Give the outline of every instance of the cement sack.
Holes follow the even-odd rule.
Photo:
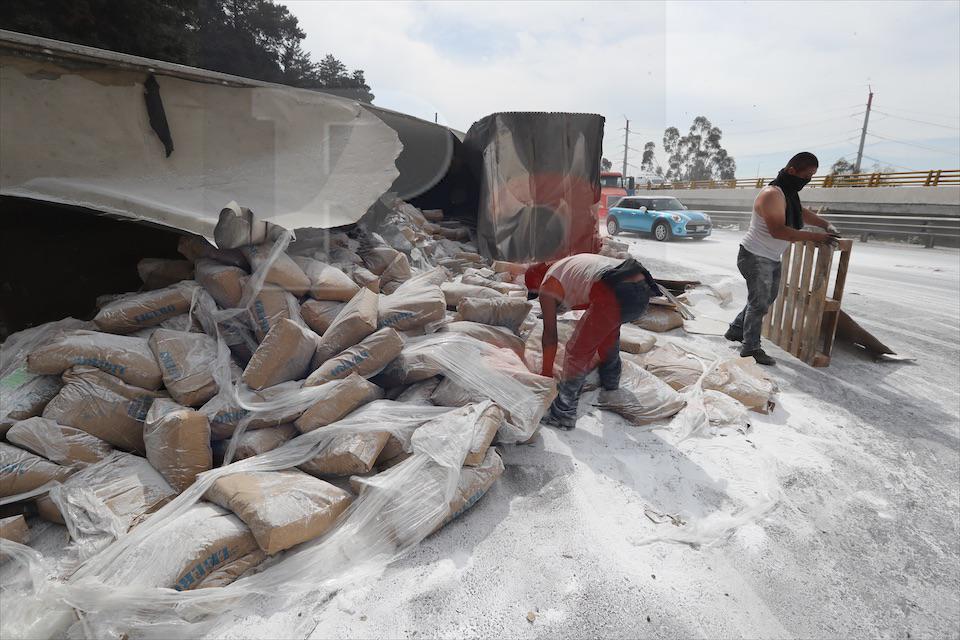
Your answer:
[[[457,308],[456,320],[463,320],[504,327],[516,333],[532,309],[532,304],[523,298],[499,296],[495,299],[481,299],[470,297],[462,299]]]
[[[601,390],[595,405],[602,409],[617,413],[634,425],[643,425],[670,417],[678,413],[687,404],[682,396],[664,382],[632,361],[624,359],[619,388],[611,391]]]
[[[163,289],[122,297],[103,306],[93,320],[99,329],[106,332],[123,334],[157,325],[165,320],[189,312],[196,285],[194,281],[186,281]]]
[[[497,404],[491,404],[481,412],[475,423],[470,449],[465,458],[463,465],[469,467],[479,466],[487,456],[487,452],[498,431],[505,421],[505,413]]]
[[[355,345],[372,333],[377,330],[379,296],[368,289],[361,289],[343,308],[319,340],[315,354],[310,365],[312,369],[316,369],[330,358]]]
[[[109,567],[102,575],[103,583],[120,588],[138,588],[161,587],[183,591],[199,588],[206,579],[257,550],[256,541],[249,528],[233,514],[219,506],[205,502],[198,502],[174,519],[163,522],[134,548],[127,549],[112,561]]]
[[[196,262],[202,259],[211,259],[223,264],[247,269],[249,263],[239,250],[231,250],[219,249],[200,236],[182,236],[178,242],[178,252],[190,261]]]
[[[340,312],[345,307],[345,303],[330,301],[322,301],[309,299],[304,301],[300,308],[300,313],[303,320],[308,327],[321,336],[325,333]]]
[[[736,429],[744,432],[750,427],[750,420],[748,416],[749,409],[738,400],[724,393],[711,389],[703,392],[702,399],[704,409],[711,427],[715,429]]]
[[[194,263],[188,260],[175,260],[159,258],[144,258],[137,263],[137,270],[145,290],[152,290],[166,287],[184,280],[192,280],[194,276]]]
[[[530,371],[538,374],[542,372],[543,358],[543,348],[542,344],[543,334],[543,324],[541,320],[537,320],[525,341],[524,361]],[[557,327],[557,335],[558,339],[557,350],[554,361],[553,376],[558,379],[562,377],[562,368],[565,357],[565,346],[571,340],[576,325],[576,321],[562,318],[558,318]],[[599,363],[599,357],[594,356],[591,362],[590,369],[595,368]]]
[[[378,276],[383,274],[400,253],[391,247],[382,246],[361,250],[360,255],[363,260],[366,267],[369,271]]]
[[[177,493],[145,458],[121,452],[115,452],[109,456],[78,471],[50,492],[50,498],[66,523],[72,539],[82,546],[96,550],[124,534],[173,498]]]
[[[305,377],[317,347],[318,337],[310,330],[289,319],[283,319],[268,333],[251,358],[242,375],[242,379],[250,388],[258,390],[288,381],[301,379]]]
[[[303,387],[303,381],[287,381],[252,393],[257,404],[266,403],[275,403],[281,406],[267,410],[251,410],[246,421],[246,429],[260,429],[268,427],[273,427],[292,422],[301,416],[309,406],[289,399]]]
[[[404,253],[399,253],[387,267],[380,276],[381,282],[381,290],[386,293],[391,293],[386,289],[393,288],[410,279],[412,275],[409,259]]]
[[[421,328],[430,323],[442,320],[446,312],[446,302],[441,288],[432,282],[430,276],[419,276],[408,280],[397,288],[391,295],[381,296],[379,302],[379,315],[378,324],[379,328],[390,327],[400,331],[408,331]]]
[[[496,299],[504,296],[496,291],[487,287],[474,285],[465,284],[458,282],[446,282],[441,285],[447,307],[453,310],[457,309],[461,301],[466,297]]]
[[[234,404],[224,395],[217,394],[198,410],[207,417],[211,431],[211,440],[223,440],[231,437],[242,419],[246,417],[249,413],[246,409]]]
[[[330,261],[336,265],[351,265],[361,266],[364,264],[363,260],[356,252],[344,247],[338,247],[336,248],[332,248],[329,253]]]
[[[201,259],[195,264],[195,276],[197,281],[210,295],[221,308],[230,309],[239,307],[243,295],[244,281],[248,276],[246,271],[234,266],[225,265],[213,260]]]
[[[258,548],[257,549],[219,567],[207,573],[200,583],[196,585],[196,589],[214,588],[227,586],[242,576],[248,571],[256,567],[268,558],[262,550]]]
[[[64,386],[44,409],[43,416],[60,424],[78,428],[122,450],[144,454],[143,431],[143,422],[154,399],[166,397],[165,393],[145,390],[128,384],[93,367],[76,367],[66,371],[63,376]]]
[[[475,391],[471,391],[462,387],[449,378],[444,378],[437,386],[431,396],[431,401],[435,406],[452,407],[463,407],[469,404],[482,401],[483,395]]]
[[[482,263],[486,262],[485,258],[479,254],[475,252],[465,251],[458,251],[454,253],[454,257],[460,259],[465,260],[469,262]]]
[[[28,373],[25,366],[20,366],[7,375],[0,379],[0,439],[18,421],[41,415],[43,410],[50,400],[58,394],[62,387],[63,383],[60,376],[45,376]]]
[[[620,330],[620,350],[632,354],[639,354],[649,352],[656,344],[656,337],[630,324],[622,324]]]
[[[438,332],[460,333],[469,336],[497,347],[510,349],[520,357],[524,357],[524,341],[508,329],[470,321],[455,321],[443,325]]]
[[[433,392],[440,383],[442,379],[436,375],[425,380],[409,385],[393,399],[404,404],[427,405],[433,404],[430,399]]]
[[[161,371],[145,339],[92,331],[80,330],[60,335],[46,345],[33,350],[27,358],[28,371],[39,374],[59,374],[74,366],[94,366],[132,385],[147,389],[158,389],[161,385]]]
[[[256,456],[273,450],[299,435],[299,432],[293,424],[284,424],[279,426],[263,428],[246,432],[240,436],[234,457],[234,461]],[[229,441],[223,441],[224,446]]]
[[[310,288],[310,279],[287,253],[281,252],[267,271],[264,282],[276,285],[292,293],[298,297],[305,295]],[[273,248],[271,244],[248,245],[240,249],[246,259],[250,262],[251,270],[255,271],[265,266]]]
[[[672,344],[666,344],[655,348],[645,354],[637,357],[637,361],[647,370],[677,390],[681,391],[696,383],[703,373],[703,366],[699,360]]]
[[[467,511],[482,498],[494,483],[504,472],[504,467],[501,457],[494,448],[488,448],[482,461],[476,466],[462,468],[454,497],[450,502],[449,514],[436,529],[438,530]]]
[[[341,379],[353,373],[365,378],[371,377],[379,373],[400,354],[403,347],[403,339],[397,331],[391,328],[384,328],[370,335],[357,344],[328,359],[317,369],[307,377],[304,386],[316,386],[331,380]]]
[[[269,556],[318,537],[331,529],[339,516],[353,500],[350,493],[298,470],[235,473],[219,478],[205,494],[205,498],[231,511],[250,528],[260,548]]]
[[[523,286],[494,280],[472,273],[465,273],[461,279],[462,284],[481,286],[492,289],[504,295],[515,293],[521,293],[525,294],[526,290]]]
[[[723,393],[737,400],[750,409],[762,413],[768,413],[774,406],[773,399],[777,391],[775,383],[770,380],[754,359],[749,357],[725,360],[712,369],[704,379],[702,387],[706,390],[715,390]]]
[[[210,446],[210,427],[206,416],[199,412],[179,405],[171,401],[162,399],[154,402],[147,415],[144,428],[144,438],[147,460],[155,468],[179,494],[194,483],[197,475],[212,468],[212,452]]]
[[[390,432],[363,431],[355,433],[344,433],[333,438],[316,457],[300,465],[300,469],[314,476],[345,476],[368,473],[372,469],[389,438]]]
[[[50,482],[65,480],[73,470],[53,463],[29,452],[5,443],[0,443],[0,497],[12,496],[32,491]]]
[[[365,288],[375,293],[379,293],[380,289],[381,281],[380,277],[362,266],[355,265],[347,271],[348,274],[358,286]]]
[[[402,350],[400,354],[385,367],[383,371],[374,377],[371,381],[386,389],[392,388],[425,380],[440,374],[441,370],[427,358],[419,353],[415,354]]]
[[[294,424],[301,434],[330,424],[339,420],[360,406],[383,397],[383,390],[378,386],[368,381],[354,372],[342,379],[331,381],[322,386],[328,393],[295,420]]]
[[[520,276],[526,273],[527,265],[519,263],[515,263],[506,261],[494,261],[491,268],[498,273],[508,273],[512,275]]]
[[[27,544],[29,537],[29,528],[23,514],[0,518],[0,538],[22,544]],[[0,555],[0,560],[2,560],[2,555]]]
[[[339,269],[321,261],[306,257],[293,257],[294,262],[301,267],[310,280],[309,294],[315,300],[347,302],[357,293],[360,287],[349,276]]]
[[[257,340],[261,342],[273,327],[282,319],[288,319],[302,325],[299,302],[291,293],[271,285],[266,285],[252,301],[248,313],[249,321]]]
[[[172,398],[182,405],[198,407],[217,394],[218,386],[212,374],[217,360],[217,343],[215,339],[203,333],[193,333],[158,329],[150,339],[149,346],[162,369],[164,385]]]
[[[632,323],[648,331],[660,332],[665,332],[683,326],[683,317],[676,309],[662,305],[650,304],[642,316]]]
[[[76,428],[59,424],[52,420],[40,417],[32,417],[14,425],[7,434],[8,441],[21,448],[32,452],[60,465],[67,466],[83,466],[99,461],[113,453],[114,449],[104,441]]]

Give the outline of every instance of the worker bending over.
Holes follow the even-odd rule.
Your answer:
[[[564,429],[571,429],[575,427],[579,397],[595,354],[600,357],[599,374],[603,389],[612,390],[619,388],[621,366],[619,338],[621,325],[639,318],[646,309],[651,296],[659,295],[657,286],[649,272],[634,258],[623,260],[592,254],[578,254],[560,260],[549,267],[540,286],[539,295],[543,318],[543,376],[552,377],[558,342],[557,331],[557,310],[587,309],[577,323],[570,341],[565,346],[565,357],[557,396],[544,417],[546,423]]]
[[[777,297],[780,282],[782,254],[793,240],[836,243],[837,231],[832,224],[801,204],[798,194],[818,170],[818,159],[810,152],[801,152],[792,157],[786,166],[769,185],[761,190],[754,202],[750,225],[740,244],[737,266],[746,281],[748,292],[747,302],[744,308],[730,325],[724,336],[729,340],[742,342],[741,356],[754,358],[759,364],[772,365],[776,363],[761,347],[761,329],[764,316]],[[805,224],[823,227],[827,233],[800,231]]]

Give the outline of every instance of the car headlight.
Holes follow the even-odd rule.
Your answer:
[[[683,221],[683,217],[678,214],[672,214],[671,217],[673,221],[678,223]]]
[[[704,214],[703,216],[705,220],[708,224],[712,223],[711,219],[708,215]]]

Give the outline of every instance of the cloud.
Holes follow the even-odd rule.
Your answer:
[[[738,161],[740,175],[771,174],[797,149],[810,148],[831,163],[838,155],[855,154],[868,83],[874,85],[876,110],[888,110],[871,118],[871,129],[885,136],[948,151],[939,153],[868,137],[868,152],[887,163],[918,168],[960,166],[960,130],[913,122],[908,117],[960,128],[960,7],[957,3],[693,2],[608,3],[474,2],[320,2],[286,1],[308,35],[304,46],[316,58],[332,52],[350,68],[363,68],[380,105],[448,124],[465,132],[472,122],[492,112],[514,110],[596,112],[607,117],[604,152],[618,167],[622,157],[624,115],[631,120],[631,146],[638,151],[648,139],[660,145],[664,127],[674,125],[684,131],[696,115],[705,115],[724,130],[724,144]],[[630,151],[630,163],[639,166],[640,152]]]

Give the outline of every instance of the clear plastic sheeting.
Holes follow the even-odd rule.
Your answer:
[[[71,636],[98,637],[160,633],[166,637],[197,637],[215,628],[218,612],[243,607],[249,598],[275,598],[279,606],[293,598],[374,572],[429,534],[451,515],[463,463],[474,439],[474,425],[490,403],[477,404],[470,410],[454,414],[443,408],[404,405],[382,399],[359,409],[344,420],[300,436],[273,451],[201,474],[198,481],[137,527],[88,560],[65,583],[41,582],[42,587],[4,596],[4,610],[42,598],[56,608],[65,603],[80,612],[82,621],[69,631]],[[188,514],[218,479],[236,473],[277,471],[292,468],[318,455],[341,435],[387,430],[411,448],[413,455],[390,469],[367,480],[364,489],[325,535],[295,547],[275,562],[224,587],[179,592],[156,587],[130,572],[122,590],[116,588],[111,577],[124,572],[125,564],[139,562],[140,549],[150,549],[169,527]],[[21,626],[8,629],[13,636],[22,636],[33,619],[28,617]],[[419,432],[414,429],[432,420],[438,427]],[[52,629],[48,636],[64,635],[67,619],[59,629]]]
[[[481,187],[477,234],[481,254],[491,259],[521,262],[547,261],[578,253],[595,253],[600,247],[597,223],[597,211],[600,194],[599,176],[604,117],[595,114],[531,113],[499,113],[488,116],[473,124],[463,142],[474,164],[471,168]]]

